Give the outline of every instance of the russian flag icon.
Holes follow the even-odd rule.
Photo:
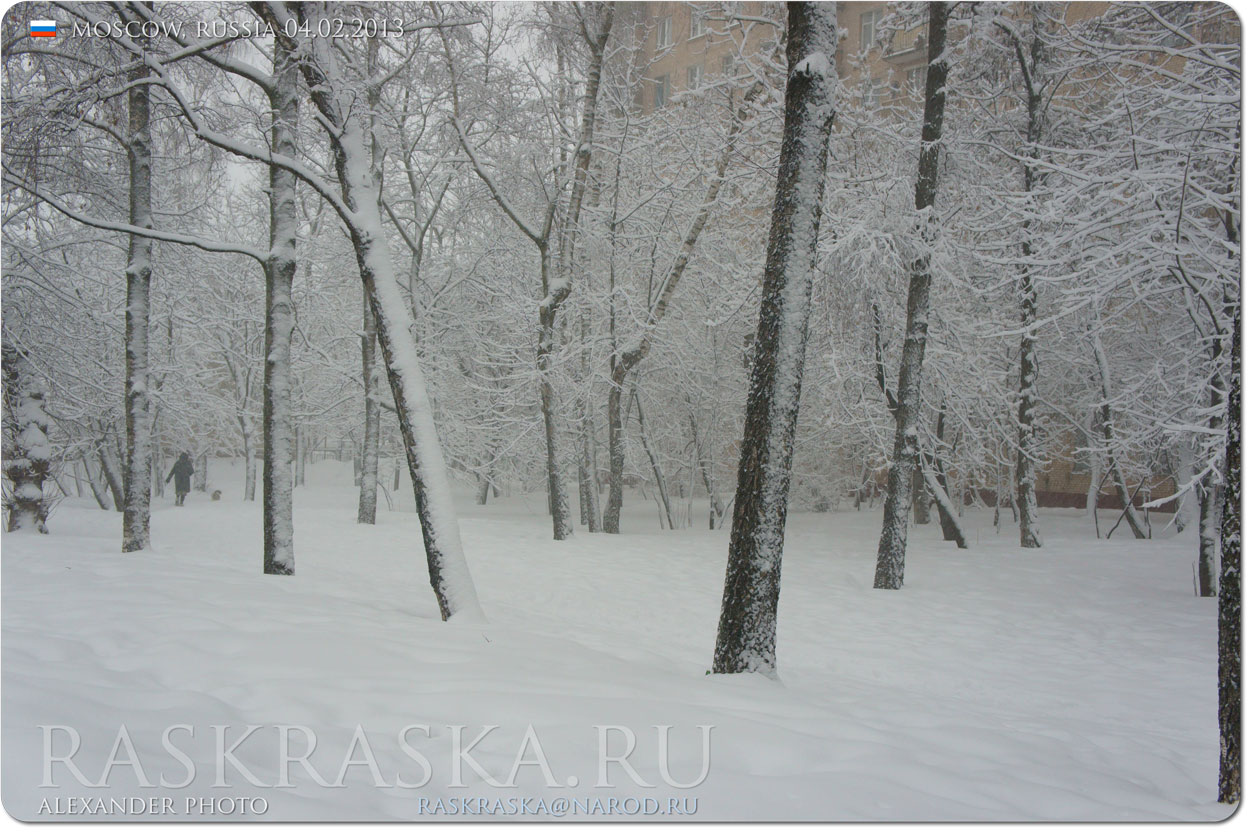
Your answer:
[[[29,37],[55,37],[57,33],[57,25],[56,21],[50,20],[31,20],[29,23]]]

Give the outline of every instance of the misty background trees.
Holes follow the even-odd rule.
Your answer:
[[[451,501],[451,482],[472,488],[481,504],[508,492],[541,495],[557,542],[581,531],[621,533],[624,500],[652,500],[661,528],[719,528],[733,514],[733,552],[716,669],[772,669],[773,657],[733,623],[777,587],[761,585],[761,558],[779,561],[785,510],[885,510],[877,586],[903,587],[907,525],[939,522],[944,539],[968,547],[960,515],[982,507],[1025,548],[1045,548],[1038,508],[1086,509],[1090,536],[1191,534],[1197,594],[1213,595],[1233,579],[1220,553],[1237,374],[1231,366],[1240,296],[1240,32],[1234,14],[1214,3],[894,5],[871,19],[845,6],[840,36],[797,55],[799,6],[692,3],[665,17],[633,4],[278,3],[28,4],[5,21],[3,189],[6,500],[9,528],[56,528],[48,512],[62,494],[89,494],[104,511],[123,511],[123,551],[149,549],[149,507],[169,462],[185,449],[197,460],[198,488],[242,473],[241,495],[264,501],[263,571],[291,574],[299,553],[291,506],[308,464],[330,457],[356,461],[359,523],[375,521],[378,490],[412,487],[431,581],[444,617],[479,612]],[[796,76],[824,77],[817,54],[837,79],[827,156],[790,189],[824,220],[797,251],[773,250],[797,225],[774,222]],[[318,37],[336,19],[402,20],[375,37]],[[810,293],[800,337],[769,318],[780,298]],[[60,17],[67,37],[25,38],[25,17]],[[721,45],[675,75],[664,62],[693,44]],[[113,37],[68,37],[73,24],[123,28]],[[912,50],[927,57],[905,73],[880,68]],[[805,262],[782,288],[783,254]],[[793,391],[775,413],[764,389]]]

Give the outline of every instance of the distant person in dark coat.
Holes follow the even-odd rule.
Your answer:
[[[189,453],[183,452],[174,464],[167,477],[166,484],[173,478],[175,483],[176,505],[181,507],[191,488],[191,478],[194,471],[192,461]]]

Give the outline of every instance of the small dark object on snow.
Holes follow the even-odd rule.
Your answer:
[[[176,505],[181,507],[191,488],[191,478],[194,471],[190,454],[184,450],[172,467],[166,479],[166,484],[173,478],[175,482]]]
[[[211,495],[211,501],[220,501],[222,494],[221,490],[214,490]]]

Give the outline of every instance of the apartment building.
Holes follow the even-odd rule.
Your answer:
[[[769,56],[777,49],[785,12],[783,2],[702,3],[698,2],[626,2],[618,4],[618,14],[625,25],[633,27],[639,48],[637,63],[643,71],[634,102],[645,113],[671,104],[675,96],[706,94],[720,81],[744,71],[744,64]],[[883,27],[890,4],[881,2],[838,2],[839,25],[849,33],[838,49],[836,66],[841,77],[853,86],[859,96],[876,101],[910,99],[918,103],[923,90],[925,52],[924,25]]]

